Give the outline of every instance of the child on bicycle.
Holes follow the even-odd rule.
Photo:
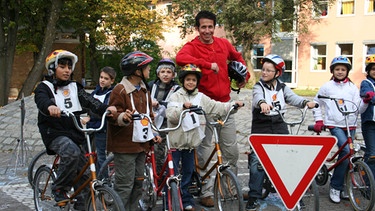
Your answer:
[[[255,84],[253,88],[253,92],[252,113],[253,117],[252,122],[251,133],[256,134],[289,134],[287,125],[280,116],[278,112],[273,109],[277,109],[281,111],[286,108],[287,104],[302,108],[306,106],[310,108],[315,107],[315,103],[307,100],[297,95],[288,87],[282,82],[278,78],[282,75],[285,70],[285,62],[280,56],[273,54],[269,54],[262,59],[263,66],[260,81]],[[258,205],[257,201],[262,195],[262,187],[265,173],[255,153],[253,152],[249,154],[249,167],[250,171],[249,188],[250,189],[248,193],[249,199],[246,205],[246,210],[256,210]]]
[[[114,86],[113,86],[116,76],[116,71],[112,67],[106,66],[101,69],[100,72],[99,83],[91,94],[95,98],[99,100],[103,103],[108,104],[110,94]],[[102,130],[94,133],[94,141],[97,154],[97,169],[100,170],[103,163],[106,159],[106,132],[107,128],[105,124]],[[96,128],[100,127],[101,121],[101,117],[96,115],[89,112],[88,116],[83,118],[82,122],[85,124],[86,122],[88,128]]]
[[[315,121],[314,130],[316,132],[320,132],[324,126],[328,128],[331,134],[337,138],[337,147],[341,147],[347,140],[347,135],[345,119],[341,112],[337,108],[334,101],[327,99],[318,98],[318,95],[330,96],[334,96],[337,98],[341,98],[344,100],[351,101],[358,105],[361,101],[358,88],[348,77],[350,71],[352,67],[350,60],[346,57],[342,56],[338,56],[333,59],[330,65],[330,71],[332,74],[331,80],[325,83],[319,90],[313,101],[317,102],[320,106],[314,109],[313,112]],[[335,168],[330,183],[330,192],[329,196],[331,201],[335,203],[340,203],[340,191],[341,193],[341,198],[348,198],[348,196],[344,194],[343,190],[345,173],[348,167],[348,160],[346,159]],[[354,137],[357,124],[357,117],[358,113],[349,115],[348,122],[350,130],[351,136]],[[340,153],[337,159],[339,160],[349,152],[349,146],[347,145]],[[352,104],[348,104],[346,109],[351,110]],[[322,112],[324,108],[324,115]]]
[[[203,116],[193,113],[184,117],[181,127],[174,131],[170,131],[170,140],[171,148],[175,149],[172,154],[175,172],[179,172],[182,176],[181,180],[182,200],[184,210],[195,210],[193,196],[188,191],[188,187],[191,182],[191,178],[195,169],[194,164],[194,150],[201,142],[204,137],[204,129],[205,119]],[[181,89],[171,95],[166,114],[167,115],[168,127],[176,127],[178,123],[181,112],[193,106],[200,106],[207,113],[216,113],[222,116],[226,114],[232,105],[237,104],[241,107],[244,105],[241,101],[224,103],[213,100],[204,94],[198,91],[197,87],[202,76],[201,70],[193,64],[188,64],[181,68],[179,75],[179,79],[182,85]],[[179,164],[181,161],[181,168],[179,168]]]
[[[178,90],[180,87],[178,83],[174,81],[176,71],[175,64],[171,59],[167,58],[162,58],[159,62],[156,69],[157,79],[150,82],[148,84],[150,88],[151,94],[153,111],[156,115],[154,119],[155,124],[159,128],[166,128],[167,124],[165,112],[171,94]],[[158,134],[162,137],[162,142],[154,147],[155,154],[157,166],[157,172],[160,172],[165,159],[166,153],[166,143],[165,139],[166,137],[165,133],[162,132]]]
[[[141,51],[135,51],[129,53],[122,58],[120,63],[120,67],[124,75],[121,81],[114,88],[110,96],[109,105],[116,107],[118,112],[113,119],[109,121],[107,133],[107,151],[113,152],[114,156],[115,174],[115,181],[114,188],[122,199],[126,210],[139,210],[138,206],[138,202],[142,194],[142,188],[144,177],[144,170],[146,154],[150,147],[149,141],[153,140],[157,142],[161,141],[160,136],[154,136],[150,123],[143,120],[132,121],[132,115],[138,113],[148,114],[152,119],[153,117],[151,98],[148,92],[145,81],[149,78],[150,68],[149,63],[154,59]]]
[[[361,125],[362,133],[365,143],[366,147],[365,154],[365,160],[368,165],[372,171],[375,176],[375,141],[374,143],[375,137],[375,115],[374,117],[375,109],[375,92],[375,55],[370,55],[366,58],[365,63],[366,65],[365,70],[367,74],[366,79],[361,82],[360,89],[360,96],[363,96],[363,101],[367,108],[361,113]]]
[[[85,138],[84,134],[76,128],[71,117],[62,116],[61,113],[65,109],[75,114],[78,121],[80,114],[85,113],[84,108],[89,109],[94,113],[102,116],[107,109],[111,111],[111,115],[116,113],[116,107],[109,107],[97,100],[85,91],[81,84],[70,80],[73,71],[78,59],[76,55],[66,50],[54,50],[46,59],[46,66],[48,73],[45,79],[35,88],[35,102],[39,111],[38,114],[38,127],[48,154],[58,154],[60,157],[60,162],[57,173],[57,177],[52,188],[54,198],[58,206],[64,206],[67,202],[69,198],[67,193],[71,188],[74,179],[86,163],[86,158],[81,145],[85,143]],[[85,210],[85,195],[88,189],[83,191],[76,197],[77,201],[74,205],[75,210]],[[86,174],[75,186],[75,188],[80,187],[88,177]]]

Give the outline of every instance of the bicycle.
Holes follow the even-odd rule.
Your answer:
[[[39,167],[47,163],[51,163],[55,158],[55,155],[48,155],[46,149],[43,150],[39,152],[33,157],[28,166],[27,174],[28,176],[28,181],[32,188],[34,188],[34,182],[33,184],[34,176],[38,168]]]
[[[315,181],[313,180],[300,200],[297,204],[295,210],[312,210],[319,211],[319,192],[318,187]],[[299,114],[293,114],[293,116],[301,116],[297,121],[288,121],[284,114],[290,112],[283,112],[286,110],[280,110],[274,107],[273,111],[277,112],[281,117],[284,123],[288,125],[291,135],[298,135],[301,126],[305,119],[307,112],[309,108],[306,106],[302,109],[292,109],[299,112]],[[276,193],[276,190],[266,173],[263,182],[262,194],[261,199],[267,198],[270,193]],[[298,125],[298,127],[295,133],[293,132],[293,128]],[[258,169],[263,170],[263,166],[259,164]],[[249,156],[250,154],[255,152],[246,152]],[[250,155],[249,158],[250,160]]]
[[[224,119],[216,114],[211,120],[208,116],[202,109],[201,111],[205,118],[207,123],[207,127],[213,131],[214,139],[214,148],[212,152],[207,160],[202,167],[198,162],[198,155],[195,151],[195,165],[197,174],[193,175],[193,184],[191,188],[190,187],[190,192],[196,195],[199,195],[202,186],[205,182],[205,180],[209,179],[211,173],[216,169],[216,173],[214,187],[214,206],[216,210],[244,210],[245,206],[243,202],[243,198],[242,189],[238,180],[236,176],[230,168],[228,164],[223,163],[222,154],[219,143],[220,137],[219,139],[220,129],[223,127],[234,110],[238,109],[239,105],[233,105],[230,109],[226,115]],[[213,159],[216,153],[217,158],[216,162],[208,169],[209,165]],[[199,171],[206,170],[206,172],[203,176],[199,176]]]
[[[77,183],[84,174],[87,169],[90,168],[91,175],[82,185],[69,195],[69,200],[63,203],[56,203],[52,191],[52,185],[56,178],[56,174],[60,160],[60,158],[57,154],[52,164],[47,163],[39,167],[35,174],[33,184],[34,182],[34,202],[36,210],[70,210],[70,206],[75,202],[75,197],[88,185],[90,189],[89,195],[86,199],[85,206],[85,210],[109,210],[124,211],[124,206],[122,200],[114,190],[106,185],[104,182],[100,181],[96,178],[95,159],[95,153],[91,151],[90,138],[89,134],[101,130],[105,123],[105,119],[107,112],[102,116],[100,128],[82,128],[79,124],[73,113],[66,111],[61,112],[67,116],[72,118],[75,126],[81,131],[85,133],[86,140],[88,151],[88,161],[75,179],[73,183]]]
[[[370,210],[374,207],[375,197],[375,184],[374,177],[371,170],[363,160],[363,156],[358,154],[361,148],[362,147],[354,147],[352,137],[350,133],[348,121],[348,115],[358,112],[358,106],[354,102],[340,98],[318,95],[318,98],[333,100],[337,108],[345,118],[346,129],[347,133],[347,141],[330,157],[325,161],[333,163],[329,168],[325,163],[318,173],[315,179],[318,185],[322,186],[325,185],[328,180],[329,172],[332,170],[346,159],[349,161],[348,168],[345,174],[345,185],[347,193],[348,193],[350,202],[355,210]],[[339,154],[348,144],[349,148],[349,152],[339,160],[335,161]],[[308,126],[308,130],[314,130],[314,125]],[[354,109],[350,111],[347,107],[354,107]],[[351,104],[352,106],[347,106]]]
[[[163,198],[163,210],[167,210],[167,205],[169,210],[176,211],[183,210],[181,197],[179,184],[180,180],[180,175],[175,175],[174,168],[173,169],[172,151],[170,147],[169,136],[169,132],[177,129],[181,126],[183,117],[189,112],[198,112],[202,109],[197,107],[192,107],[192,108],[183,110],[180,115],[178,123],[176,127],[159,129],[155,125],[151,123],[153,130],[160,132],[164,132],[166,136],[167,156],[162,167],[160,172],[156,172],[156,161],[153,144],[151,144],[150,151],[146,154],[145,171],[144,170],[143,194],[141,200],[139,201],[139,205],[142,210],[151,210],[155,207],[158,196]],[[102,168],[99,172],[98,177],[106,181],[113,186],[115,179],[115,166],[113,162],[115,156],[110,155],[103,164]],[[135,114],[132,118],[136,121],[142,120],[145,118],[151,122],[151,118],[146,114]],[[166,194],[164,190],[165,185],[167,185],[168,206],[166,202]]]

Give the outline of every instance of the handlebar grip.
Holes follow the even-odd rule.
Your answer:
[[[330,99],[330,97],[322,95],[319,95],[316,97],[326,99]]]
[[[132,114],[132,120],[140,120],[141,119],[141,115],[139,114]]]
[[[315,108],[318,108],[319,106],[319,104],[317,102],[315,105]]]
[[[308,130],[310,131],[314,131],[314,125],[308,125]]]

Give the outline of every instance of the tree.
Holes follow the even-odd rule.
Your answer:
[[[61,10],[63,6],[63,0],[51,0],[51,5],[50,10],[47,10],[47,24],[45,28],[45,36],[43,37],[43,41],[38,53],[36,57],[36,62],[35,60],[34,65],[28,75],[28,76],[21,89],[20,94],[27,96],[31,95],[36,83],[40,80],[42,73],[45,68],[45,59],[47,56],[47,54],[51,52],[53,42],[54,42],[55,38],[57,21],[59,20]],[[18,98],[22,97],[19,94]]]
[[[12,70],[13,63],[16,47],[17,33],[19,18],[21,0],[1,0],[0,15],[1,20],[0,23],[0,85],[0,106],[6,105],[8,103],[8,99],[10,87],[10,82]]]
[[[307,22],[311,17],[311,13],[304,13],[307,11],[319,11],[320,7],[319,0],[256,0],[208,0],[204,1],[174,0],[174,14],[176,18],[184,18],[185,22],[181,26],[183,36],[192,31],[194,24],[194,16],[201,10],[208,10],[217,14],[217,23],[224,27],[228,38],[236,46],[242,46],[244,58],[247,64],[248,68],[252,73],[251,62],[251,50],[254,44],[256,44],[263,38],[268,37],[277,39],[276,33],[281,23],[285,31],[303,33],[307,31]],[[252,80],[256,79],[252,76]]]

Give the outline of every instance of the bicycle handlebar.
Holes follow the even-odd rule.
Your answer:
[[[326,99],[333,100],[335,103],[336,107],[339,111],[340,112],[345,116],[347,116],[352,113],[356,113],[358,110],[358,106],[353,101],[342,99],[344,98],[338,98],[321,95],[318,95],[317,97],[322,99]],[[344,102],[348,102],[353,105],[354,105],[355,109],[351,111],[348,111],[346,110],[347,108]]]
[[[302,109],[304,110],[299,109],[298,111],[302,112],[301,113],[301,119],[294,122],[288,122],[285,118],[282,112],[284,110],[280,110],[275,107],[274,108],[273,110],[277,112],[281,117],[285,124],[286,123],[288,125],[294,126],[295,125],[301,124],[304,120],[306,116],[307,110],[309,109],[307,105]],[[318,108],[319,106],[320,105],[316,103],[315,108]]]
[[[223,121],[219,115],[218,117],[215,121],[215,118],[214,121],[210,122],[207,117],[206,113],[203,110],[207,123],[209,123],[209,125],[213,126],[220,125],[218,124],[223,125],[227,122],[227,121],[229,117],[232,113],[233,110],[237,110],[239,107],[239,105],[238,104],[234,104],[229,110],[226,115]],[[243,106],[245,105],[244,103]]]
[[[83,132],[96,132],[102,130],[105,124],[106,115],[110,113],[109,109],[108,111],[107,109],[103,114],[101,119],[101,123],[99,128],[85,128],[81,127],[77,120],[76,115],[69,111],[65,110],[61,112],[62,114],[67,116],[68,117],[72,117],[75,127],[79,130]]]

